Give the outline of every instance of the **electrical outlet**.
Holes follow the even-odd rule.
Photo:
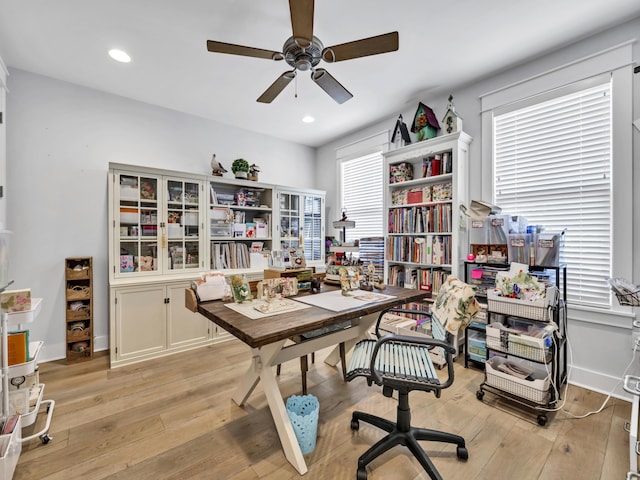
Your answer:
[[[636,344],[640,352],[640,331],[636,331],[634,330],[633,329],[631,339],[632,337],[632,341],[631,345],[632,349],[636,348]]]

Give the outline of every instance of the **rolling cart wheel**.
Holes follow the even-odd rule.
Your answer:
[[[538,414],[537,421],[538,425],[543,426],[545,426],[547,421],[547,416],[543,414],[539,415]]]
[[[355,431],[359,430],[359,421],[357,420],[351,420],[350,427],[351,429]]]
[[[367,474],[366,469],[362,468],[363,469],[359,468],[358,467],[356,479],[359,480],[367,480]]]
[[[43,434],[39,437],[43,445],[49,444],[48,443],[53,439],[47,434]]]
[[[484,396],[484,391],[480,390],[479,389],[476,393],[476,396],[478,400],[482,401]]]
[[[466,460],[468,459],[468,450],[465,448],[467,447],[457,447],[456,453],[458,458],[458,459],[467,461]]]

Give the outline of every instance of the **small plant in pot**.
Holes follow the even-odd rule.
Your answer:
[[[231,169],[234,174],[236,178],[242,178],[246,179],[250,168],[249,163],[245,160],[240,158],[233,161]]]

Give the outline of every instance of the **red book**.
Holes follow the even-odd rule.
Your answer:
[[[431,176],[435,176],[440,175],[441,164],[441,160],[439,156],[437,156],[432,159],[431,160]]]

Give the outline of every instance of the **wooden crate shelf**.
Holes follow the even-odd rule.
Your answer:
[[[68,364],[93,359],[94,342],[93,335],[93,280],[92,257],[70,257],[65,259],[65,272],[66,288],[65,292],[66,324],[66,357]]]

